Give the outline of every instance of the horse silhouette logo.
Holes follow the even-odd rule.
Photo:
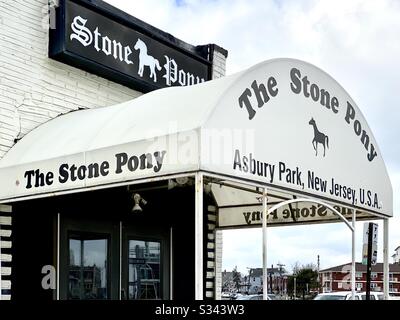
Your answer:
[[[312,141],[312,144],[316,152],[316,157],[318,153],[318,143],[320,143],[322,144],[324,148],[324,152],[323,156],[325,157],[325,151],[326,147],[329,148],[329,140],[328,136],[318,130],[317,126],[314,119],[312,117],[311,120],[310,119],[309,124],[313,126],[314,132],[314,137]]]
[[[157,82],[157,78],[155,70],[156,66],[158,70],[162,70],[158,60],[152,56],[147,54],[147,47],[145,43],[139,38],[136,43],[134,47],[135,50],[139,50],[139,65],[138,74],[143,78],[144,66],[148,66],[150,69],[150,78],[153,78],[153,82]]]

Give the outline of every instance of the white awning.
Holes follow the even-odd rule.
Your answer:
[[[11,202],[34,196],[45,196],[66,190],[81,191],[91,187],[198,171],[213,173],[263,185],[288,193],[302,194],[381,215],[392,216],[392,188],[383,159],[373,135],[361,112],[346,91],[326,73],[308,63],[291,59],[277,59],[263,62],[249,69],[227,77],[192,86],[157,90],[130,101],[114,106],[72,112],[54,119],[36,128],[13,146],[0,162],[0,202]]]

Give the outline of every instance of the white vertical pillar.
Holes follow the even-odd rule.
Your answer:
[[[58,213],[57,216],[57,272],[56,276],[57,282],[56,299],[59,300],[60,300],[60,213]]]
[[[170,291],[170,300],[173,300],[173,229],[174,228],[170,227],[170,264],[169,269],[170,267],[170,277],[169,281]]]
[[[2,266],[1,249],[1,245],[2,247],[1,241],[2,243],[1,238],[1,224],[0,227],[0,300],[2,300]]]
[[[263,300],[267,300],[268,288],[268,284],[267,263],[267,216],[268,212],[267,205],[267,190],[268,189],[264,188],[263,193],[263,204],[262,235],[262,244],[263,266]]]
[[[203,300],[203,282],[204,278],[203,273],[203,174],[199,172],[195,174],[195,300]]]
[[[122,252],[123,254],[122,249],[123,241],[122,237],[123,229],[122,221],[120,221],[119,226],[119,300],[122,300]],[[129,255],[129,248],[128,249],[128,257]],[[129,243],[128,242],[128,247],[129,247]],[[126,299],[126,297],[123,298]],[[127,292],[126,294],[128,294]],[[128,258],[129,260],[129,257]]]
[[[353,226],[352,235],[352,256],[351,275],[351,284],[352,300],[355,300],[355,290],[356,284],[355,279],[356,279],[355,275],[356,271],[355,256],[355,237],[356,217],[356,209],[353,209],[352,212],[352,228]]]
[[[383,219],[384,228],[383,233],[384,231],[383,252],[383,258],[384,262],[383,264],[384,268],[383,272],[384,284],[383,282],[384,292],[384,299],[387,300],[389,299],[389,254],[388,250],[389,234],[389,221],[388,217]]]

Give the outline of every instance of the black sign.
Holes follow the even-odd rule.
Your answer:
[[[50,57],[136,89],[148,91],[163,87],[192,85],[206,81],[210,79],[211,64],[207,59],[210,48],[206,46],[192,46],[181,41],[101,1],[73,0],[62,0],[56,12],[56,28],[50,32],[50,40],[49,53]]]

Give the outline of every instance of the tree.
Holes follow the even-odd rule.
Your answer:
[[[314,264],[309,264],[300,266],[297,262],[293,268],[293,275],[288,277],[288,293],[293,296],[294,294],[294,283],[296,280],[296,296],[302,296],[303,300],[310,292],[319,289],[318,277],[318,273],[317,269]]]

